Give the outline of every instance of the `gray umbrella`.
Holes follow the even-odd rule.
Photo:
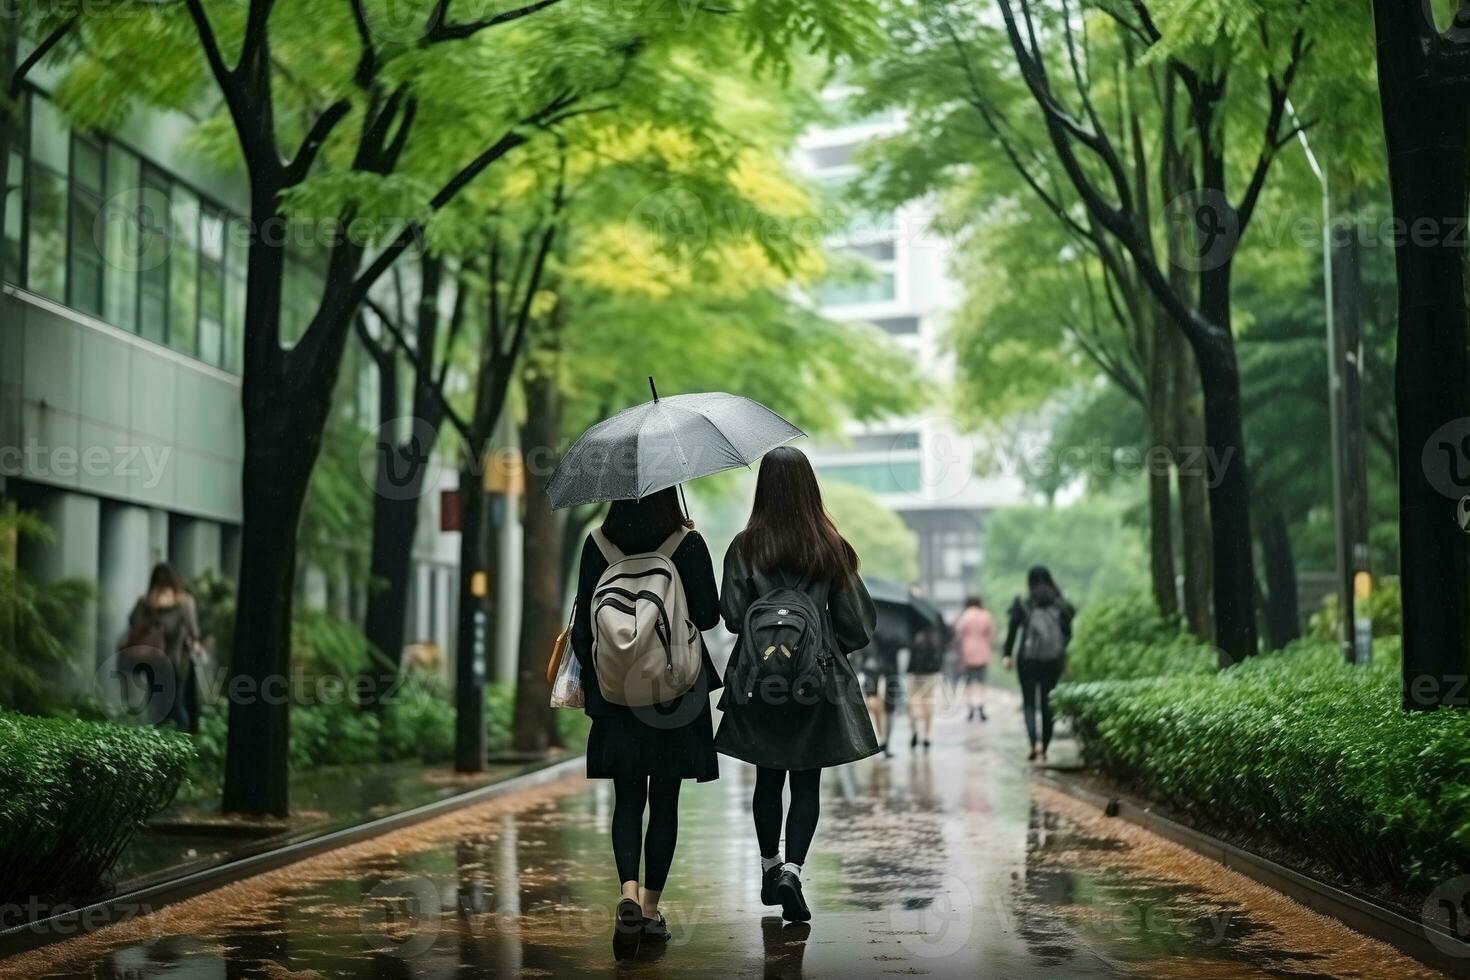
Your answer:
[[[750,399],[721,392],[682,394],[659,399],[655,391],[654,400],[625,410],[591,427],[568,449],[547,483],[547,495],[554,510],[594,502],[639,498],[699,477],[755,462],[762,454],[805,433],[769,409]]]

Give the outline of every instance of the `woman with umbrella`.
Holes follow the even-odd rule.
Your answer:
[[[586,713],[593,719],[586,752],[588,778],[611,778],[615,792],[610,834],[622,893],[614,923],[613,952],[618,960],[635,956],[642,942],[666,942],[671,935],[658,905],[671,867],[677,838],[679,790],[683,779],[705,781],[719,778],[708,692],[722,686],[701,635],[719,621],[718,595],[708,548],[681,507],[677,483],[755,460],[763,451],[802,433],[757,403],[725,394],[682,395],[660,400],[654,391],[654,401],[620,413],[588,430],[567,452],[546,486],[553,508],[612,500],[605,520],[583,543],[570,643],[582,672]],[[615,662],[606,651],[615,643],[670,646],[669,621],[676,609],[663,605],[675,587],[682,592],[682,610],[698,660],[692,683],[639,698],[626,677],[599,676],[599,661],[610,671]],[[661,596],[634,584],[635,575],[608,571],[613,563],[647,577],[675,575]],[[631,634],[617,635],[618,622],[634,624]],[[639,641],[637,625],[652,623]],[[682,641],[684,624],[671,623]]]

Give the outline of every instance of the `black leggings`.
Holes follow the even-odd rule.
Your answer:
[[[648,891],[663,891],[672,862],[678,831],[678,802],[681,780],[676,777],[644,777],[618,778],[614,780],[615,799],[611,827],[613,847],[620,882],[639,881],[640,843],[645,856],[645,873],[642,884]],[[649,814],[646,837],[643,832],[643,814],[646,804]]]
[[[1034,748],[1038,742],[1036,715],[1039,704],[1041,719],[1040,743],[1044,751],[1052,739],[1054,720],[1050,699],[1051,690],[1059,683],[1064,664],[1060,661],[1040,663],[1029,663],[1023,659],[1018,662],[1018,676],[1022,691],[1024,721],[1030,743]]]
[[[821,769],[790,770],[791,804],[786,816],[786,861],[800,865],[804,863],[815,832],[819,816],[819,784]],[[758,766],[752,809],[761,857],[772,858],[778,856],[783,806],[783,789],[789,771]]]

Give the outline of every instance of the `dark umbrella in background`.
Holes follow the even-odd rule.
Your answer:
[[[567,450],[547,484],[547,495],[553,509],[621,499],[637,499],[684,482],[754,462],[768,451],[803,435],[803,431],[755,400],[722,392],[683,394],[660,399],[650,377],[654,400],[625,410],[591,427]]]
[[[932,602],[909,587],[888,579],[864,575],[864,581],[877,609],[878,615],[877,632],[898,646],[907,646],[915,633],[926,628],[937,628],[941,639],[947,636],[947,628],[942,612]]]

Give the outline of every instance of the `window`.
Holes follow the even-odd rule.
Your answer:
[[[916,460],[896,460],[888,462],[824,465],[818,469],[822,475],[856,485],[877,493],[917,492],[921,485],[920,463]]]
[[[59,301],[66,301],[66,230],[67,174],[69,158],[66,128],[57,111],[47,99],[31,99],[31,146],[30,192],[26,217],[28,226],[26,283],[29,289]]]
[[[169,194],[169,225],[173,232],[168,258],[168,346],[187,354],[199,354],[199,199],[192,191],[175,184]]]
[[[3,238],[0,238],[0,280],[20,281],[22,274],[22,251],[25,192],[25,170],[28,133],[26,125],[27,105],[23,99],[16,108],[21,126],[20,130],[12,135],[5,176],[0,192],[4,194]]]
[[[170,187],[166,176],[148,166],[143,173],[142,199],[145,203],[138,211],[138,231],[142,244],[139,263],[139,334],[151,340],[164,344],[168,337],[169,275],[169,259],[172,243],[172,232],[170,214]]]
[[[103,313],[103,237],[98,231],[105,231],[103,208],[103,151],[101,146],[90,139],[74,136],[71,142],[71,178],[69,188],[69,272],[67,282],[68,304],[77,310],[97,316]]]
[[[227,225],[226,254],[224,368],[233,372],[242,372],[249,240],[248,229],[244,221],[231,218]]]
[[[143,204],[140,191],[140,162],[136,156],[113,142],[107,145],[106,170],[107,199],[102,216],[106,281],[104,316],[109,322],[130,331],[136,331],[138,307],[137,271],[140,255],[138,210]]]
[[[220,364],[223,347],[224,300],[224,246],[225,222],[222,214],[212,208],[201,211],[199,259],[199,355],[210,364]]]
[[[829,280],[818,286],[816,292],[817,303],[822,306],[831,306],[890,301],[896,298],[896,284],[893,272],[878,272],[877,277],[854,281]]]
[[[910,335],[919,333],[919,322],[917,317],[907,316],[909,317],[896,317],[873,319],[872,323],[880,329],[892,335]]]
[[[834,146],[818,147],[808,150],[808,158],[812,166],[819,169],[828,169],[845,166],[851,163],[853,154],[855,148],[854,144],[844,144]]]

